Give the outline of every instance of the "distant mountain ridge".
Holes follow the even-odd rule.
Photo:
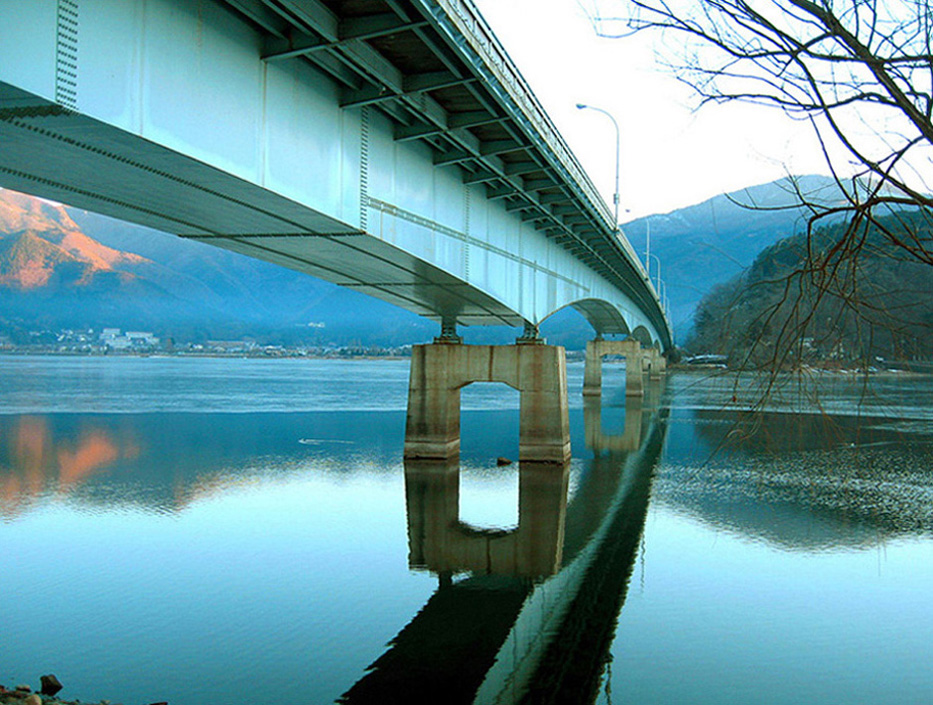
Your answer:
[[[650,269],[653,282],[657,272],[656,256],[661,263],[661,274],[670,300],[671,316],[680,341],[691,326],[699,301],[715,285],[727,281],[750,266],[760,252],[780,239],[794,235],[804,229],[810,212],[799,204],[797,190],[826,204],[838,199],[840,194],[834,179],[811,175],[784,179],[718,196],[696,205],[635,220],[623,225],[623,230],[644,263],[650,233]]]
[[[69,216],[63,208],[8,191],[1,191],[0,196],[0,285],[21,290],[28,290],[48,286],[53,278],[64,279],[77,286],[89,285],[98,273],[121,272],[125,281],[134,275],[133,269],[152,263],[140,256],[110,248],[85,235]]]

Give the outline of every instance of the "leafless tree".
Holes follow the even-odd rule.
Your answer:
[[[812,125],[838,189],[830,197],[797,191],[798,200],[809,209],[807,252],[802,265],[786,276],[784,295],[761,313],[766,324],[780,327],[785,342],[799,341],[827,295],[841,311],[894,327],[904,323],[889,311],[879,311],[858,287],[866,248],[878,248],[878,233],[885,242],[884,255],[928,266],[933,265],[933,195],[933,11],[930,0],[579,0],[600,35],[613,38],[646,31],[660,32],[670,53],[664,60],[697,93],[699,105],[740,101],[771,106]],[[832,222],[833,239],[812,237],[815,231]],[[774,351],[773,362],[787,361],[788,345]]]

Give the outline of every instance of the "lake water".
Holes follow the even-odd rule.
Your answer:
[[[568,468],[496,467],[497,456],[517,457],[518,394],[499,385],[474,385],[464,390],[460,466],[402,462],[408,361],[6,357],[0,359],[0,679],[7,687],[53,671],[66,686],[62,697],[179,705],[255,702],[310,703],[890,703],[933,703],[933,381],[929,378],[828,376],[818,389],[793,383],[772,391],[763,412],[745,413],[762,399],[760,390],[727,377],[674,373],[641,404],[625,403],[623,368],[607,364],[602,407],[582,404],[582,364],[569,365],[573,459]]]

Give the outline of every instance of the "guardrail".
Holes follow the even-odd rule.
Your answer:
[[[563,175],[569,185],[576,189],[602,221],[608,237],[617,244],[658,301],[661,315],[669,327],[666,313],[660,303],[659,293],[655,291],[639,258],[613,217],[610,210],[585,171],[535,96],[532,90],[471,0],[419,0],[422,5],[448,33],[453,41],[462,47],[465,42],[470,50],[481,59],[477,69],[489,71],[494,79],[487,86],[494,91],[500,86],[507,92],[503,104],[508,111],[511,106],[517,107],[518,113],[510,116],[530,128],[528,132],[532,139],[538,137],[544,144],[538,145],[542,152]],[[446,27],[448,21],[453,27]]]
[[[557,156],[563,166],[583,189],[587,198],[609,225],[613,222],[610,211],[585,172],[538,101],[533,92],[475,6],[470,0],[434,0],[453,20],[474,49],[494,72],[499,81],[545,141],[551,152]]]

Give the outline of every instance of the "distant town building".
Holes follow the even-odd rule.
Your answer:
[[[130,340],[132,345],[135,347],[155,347],[159,345],[160,339],[151,332],[127,331],[125,337]]]
[[[160,343],[160,339],[151,332],[141,331],[127,331],[124,335],[119,328],[104,328],[99,337],[100,343],[107,348],[114,350],[145,350],[158,347]]]
[[[255,342],[242,340],[236,341],[214,340],[209,340],[206,347],[211,351],[223,353],[238,353],[253,351],[257,346]]]

